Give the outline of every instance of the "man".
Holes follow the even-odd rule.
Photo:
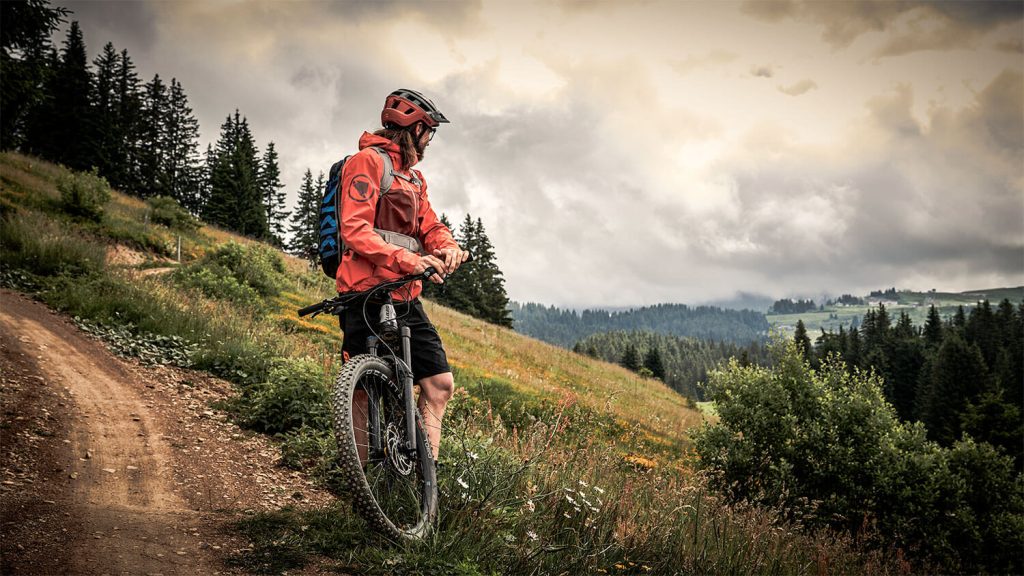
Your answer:
[[[431,101],[416,91],[399,89],[388,96],[381,114],[382,129],[372,134],[364,132],[359,142],[360,151],[345,162],[341,177],[341,236],[347,248],[337,272],[338,292],[364,291],[383,282],[409,274],[420,274],[432,266],[438,273],[430,278],[435,283],[444,282],[440,275],[454,272],[470,256],[456,244],[449,229],[440,222],[430,204],[422,173],[412,167],[422,159],[438,125],[449,122]],[[420,389],[418,403],[435,461],[438,455],[443,415],[454,390],[454,381],[439,335],[427,317],[418,298],[423,286],[417,281],[392,294],[400,314],[411,331],[413,376]],[[343,353],[345,359],[367,352],[366,340],[371,333],[366,318],[376,319],[380,305],[371,304],[365,319],[361,306],[347,310],[340,318],[344,334]],[[419,242],[424,250],[422,254],[386,241],[374,228],[399,233]],[[394,179],[388,193],[380,197],[380,185],[385,167],[382,152],[391,158]],[[355,421],[360,459],[365,462],[365,426]],[[365,396],[357,392],[354,402],[366,404]],[[355,409],[355,419],[366,411]]]

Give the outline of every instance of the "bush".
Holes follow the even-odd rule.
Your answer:
[[[262,305],[267,299],[278,295],[286,281],[284,264],[280,255],[273,249],[263,245],[244,246],[233,242],[229,242],[206,254],[198,261],[181,268],[175,272],[175,279],[181,284],[198,289],[209,297],[229,300],[242,305]]]
[[[58,181],[57,187],[60,192],[63,209],[70,214],[84,218],[88,220],[99,222],[102,218],[105,204],[110,200],[111,196],[109,185],[104,177],[99,176],[97,171],[94,167],[90,173],[72,172],[61,177]]]
[[[239,416],[239,423],[254,430],[271,434],[285,433],[305,426],[319,430],[329,430],[331,419],[328,388],[323,368],[319,364],[307,359],[280,359],[271,369],[266,381],[245,390],[234,407]]]
[[[151,210],[150,215],[151,221],[171,228],[183,231],[190,232],[197,230],[201,223],[179,204],[178,201],[172,198],[163,196],[157,196],[146,200]]]
[[[879,546],[897,545],[917,558],[941,562],[946,570],[1018,572],[1020,559],[982,551],[1020,549],[1020,528],[1024,522],[1020,476],[1015,476],[1011,460],[984,444],[959,444],[949,451],[927,440],[924,426],[903,424],[882,396],[882,382],[872,373],[850,372],[835,358],[828,359],[818,371],[811,370],[792,341],[776,345],[777,365],[772,369],[740,366],[735,360],[725,369],[711,373],[708,386],[721,418],[717,425],[706,425],[695,437],[701,466],[714,474],[715,486],[733,500],[778,507],[810,526],[829,526],[857,534],[866,530]]]

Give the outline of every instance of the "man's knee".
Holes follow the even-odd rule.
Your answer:
[[[451,372],[448,372],[425,378],[419,381],[421,392],[429,403],[442,404],[447,403],[452,396],[454,391],[454,379]]]

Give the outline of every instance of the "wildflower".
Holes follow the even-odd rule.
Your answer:
[[[593,488],[601,494],[605,494],[605,490],[595,485]]]
[[[570,496],[567,494],[566,493],[566,498],[571,504],[576,505],[576,501]]]
[[[477,454],[471,451],[468,451],[467,454],[468,457],[473,460],[477,460],[479,457]]]
[[[534,532],[532,530],[527,532],[527,536],[530,540],[535,541],[538,539],[538,535]]]
[[[527,500],[524,505],[525,508],[531,513],[535,511],[535,505],[533,501],[531,500]]]
[[[579,479],[578,482],[581,486],[588,487],[588,484],[584,481],[581,479]]]
[[[469,488],[469,485],[461,477],[457,479],[457,482],[462,488],[467,489]]]

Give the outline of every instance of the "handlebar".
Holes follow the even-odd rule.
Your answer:
[[[302,308],[297,311],[299,318],[312,314],[315,316],[323,312],[335,313],[348,302],[366,298],[378,291],[384,289],[392,290],[397,289],[411,282],[419,280],[427,281],[438,272],[432,267],[428,267],[425,271],[419,274],[411,274],[395,280],[383,282],[363,292],[345,293],[309,306]],[[473,257],[470,253],[465,263],[473,262]]]

